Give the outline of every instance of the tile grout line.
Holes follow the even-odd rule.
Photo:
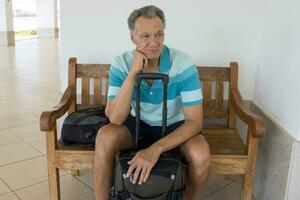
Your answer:
[[[85,183],[77,177],[76,177],[72,176],[87,187],[93,191],[95,190],[89,186],[89,185]]]
[[[13,192],[18,192],[19,191],[33,186],[46,182],[48,183],[48,177],[47,176],[47,180],[45,180],[35,183],[22,187],[18,188],[14,190],[11,191]],[[68,175],[70,174],[65,174],[63,175],[59,175],[60,179],[62,177],[64,177]],[[48,184],[47,185],[47,190],[48,188]],[[48,189],[47,192],[49,192]]]
[[[6,193],[2,193],[5,194],[6,194],[14,191],[12,189],[0,176],[0,180],[4,183],[4,185],[8,187],[10,191]],[[1,193],[1,195],[2,195],[2,194]]]
[[[22,200],[21,197],[19,197],[13,190],[12,193],[18,198],[16,199]]]
[[[44,157],[44,155],[40,155],[35,157],[25,159],[23,160],[18,161],[9,163],[8,164],[0,165],[0,168],[3,167],[15,164],[26,161],[37,158]]]
[[[30,146],[40,153],[47,158],[46,154],[47,156],[47,153],[45,154],[38,149],[30,143],[22,138],[16,134],[14,135]],[[45,137],[44,139],[46,139]]]
[[[231,185],[231,184],[235,184],[234,183],[239,181],[240,179],[241,178],[238,179],[233,181],[219,188],[214,191],[203,197],[203,199],[205,199],[217,192]],[[241,193],[241,190],[240,191]]]
[[[24,126],[27,126],[37,124],[36,122],[34,123],[26,124],[18,126],[9,127],[9,128],[0,129],[0,131],[3,131],[9,129],[20,128]],[[28,113],[26,114],[30,114],[36,118],[37,118],[36,115],[35,117],[33,113]],[[14,116],[19,116],[17,115],[11,115]],[[21,115],[23,115],[22,113]],[[1,116],[0,118],[1,120]]]

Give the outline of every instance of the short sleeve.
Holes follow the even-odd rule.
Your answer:
[[[119,63],[115,61],[118,59],[115,59],[112,64],[110,68],[109,77],[109,82],[107,98],[111,100],[115,98],[115,96],[117,96],[120,90],[122,85],[126,78],[126,74],[122,67],[119,65],[117,64]]]
[[[181,102],[183,106],[191,106],[201,104],[203,100],[203,97],[200,82],[197,67],[196,65],[193,65],[187,69],[185,75],[184,80],[183,78],[180,84],[181,86],[180,94],[181,98]]]

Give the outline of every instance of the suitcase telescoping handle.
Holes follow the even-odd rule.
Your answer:
[[[167,123],[167,88],[169,80],[169,79],[168,75],[159,73],[140,73],[136,75],[137,90],[136,91],[136,128],[135,149],[138,150],[139,133],[140,127],[140,88],[141,82],[143,79],[154,80],[161,79],[163,83],[163,102],[162,121],[162,137],[165,135]]]

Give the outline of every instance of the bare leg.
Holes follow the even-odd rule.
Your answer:
[[[209,170],[210,159],[210,155],[209,146],[205,139],[202,135],[196,135],[190,139],[180,146],[180,150],[185,157],[188,164],[187,176],[186,189],[184,195],[184,200],[196,200],[199,198],[199,194],[203,187],[207,179]]]
[[[131,136],[128,130],[125,126],[120,126],[112,124],[108,124],[100,129],[96,139],[94,160],[93,165],[93,177],[95,194],[96,200],[109,200],[110,190],[112,184],[113,172],[114,168],[115,154],[120,151],[132,148],[133,146],[133,141]]]

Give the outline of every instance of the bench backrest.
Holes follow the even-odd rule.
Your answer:
[[[236,62],[231,62],[229,67],[212,67],[198,66],[203,96],[204,119],[223,119],[227,122],[226,126],[233,127],[235,126],[235,115],[229,103],[230,95],[229,88],[237,88],[238,70],[238,66]],[[74,101],[68,112],[73,112],[76,110],[80,110],[85,108],[97,106],[106,104],[106,96],[108,89],[109,64],[81,64],[77,63],[76,58],[70,58],[69,62],[68,85],[74,87]],[[78,84],[82,87],[77,88]],[[76,94],[82,94],[79,96]]]

